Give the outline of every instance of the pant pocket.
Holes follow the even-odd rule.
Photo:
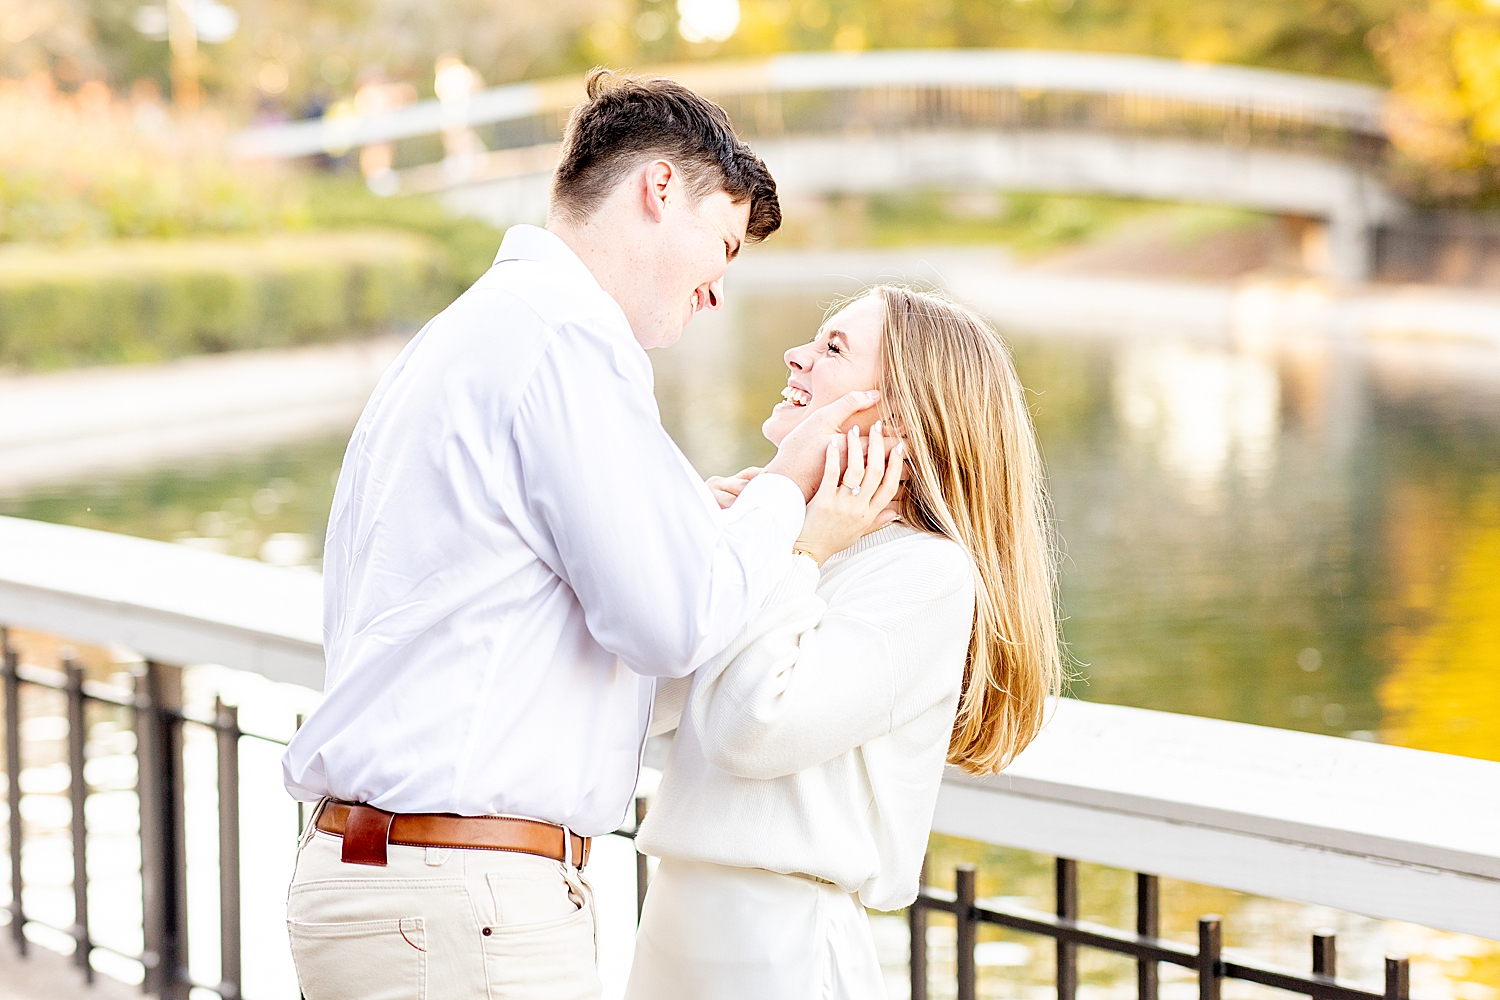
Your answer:
[[[485,877],[491,896],[498,929],[553,924],[575,915],[587,903],[582,894],[575,891],[562,872],[562,865],[557,865],[556,870],[520,875],[497,872],[488,873]]]
[[[587,904],[572,915],[539,923],[526,923],[495,927],[483,939],[490,1000],[598,1000],[601,990],[597,967],[592,906]]]
[[[424,919],[416,916],[390,919],[324,923],[288,920],[291,949],[301,991],[306,1000],[426,1000],[427,961],[427,939]]]

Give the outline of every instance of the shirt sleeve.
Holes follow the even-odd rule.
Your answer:
[[[888,733],[952,695],[960,675],[949,684],[934,684],[926,674],[947,659],[962,665],[972,621],[972,588],[967,561],[956,546],[944,546],[947,555],[936,560],[902,559],[900,573],[889,566],[843,585],[831,605],[815,594],[819,571],[810,559],[798,558],[743,634],[715,662],[695,675],[688,709],[707,760],[718,768],[743,778],[773,779],[811,768]]]
[[[651,676],[682,677],[713,656],[739,632],[787,565],[806,510],[800,488],[783,476],[762,474],[747,486],[729,512],[721,511],[705,484],[661,426],[647,359],[635,343],[618,344],[618,332],[571,325],[554,332],[528,381],[510,425],[519,473],[518,491],[538,553],[576,594],[592,637],[634,671]]]
[[[651,723],[648,729],[648,737],[669,734],[678,728],[690,689],[691,677],[658,680],[654,694]]]

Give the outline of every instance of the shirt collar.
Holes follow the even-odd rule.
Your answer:
[[[506,232],[494,261],[495,265],[506,260],[527,260],[556,266],[569,270],[576,279],[585,280],[595,287],[600,287],[589,269],[567,244],[555,234],[541,227],[523,224],[510,227]]]

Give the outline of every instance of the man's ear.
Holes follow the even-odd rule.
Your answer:
[[[675,175],[675,169],[669,161],[658,160],[646,165],[642,178],[644,205],[648,218],[656,222],[661,222],[669,192],[673,186],[672,182]]]

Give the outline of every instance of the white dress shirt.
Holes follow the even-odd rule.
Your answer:
[[[353,434],[334,495],[324,560],[325,699],[288,746],[283,762],[286,787],[299,799],[328,795],[397,812],[522,815],[566,825],[581,835],[602,835],[621,824],[633,795],[656,677],[684,676],[728,644],[785,570],[805,513],[801,490],[787,478],[764,474],[750,483],[730,510],[720,512],[709,491],[660,424],[650,364],[619,307],[559,237],[537,227],[510,228],[491,270],[418,334],[380,381]]]

